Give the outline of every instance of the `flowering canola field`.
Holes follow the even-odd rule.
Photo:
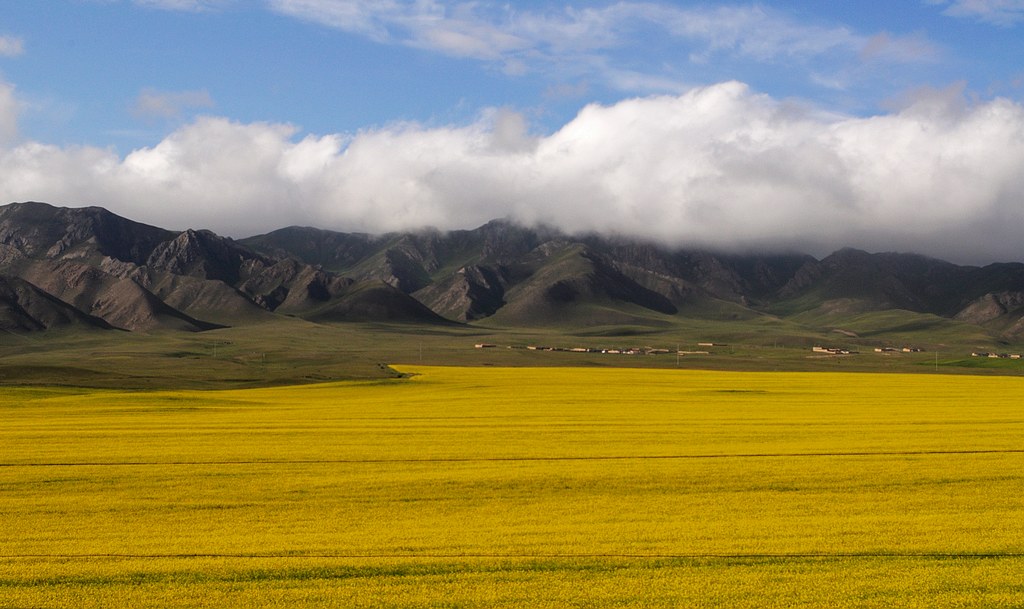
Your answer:
[[[1024,607],[1024,382],[1022,378],[838,373],[762,373],[607,369],[402,367],[409,379],[229,391],[119,392],[53,388],[0,389],[0,607],[958,607]]]

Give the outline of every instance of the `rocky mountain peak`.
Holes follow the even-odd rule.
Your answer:
[[[0,206],[0,243],[12,246],[28,256],[59,257],[68,255],[80,249],[86,254],[94,252],[129,262],[142,263],[157,245],[173,236],[173,232],[129,220],[99,207],[71,208],[58,208],[44,203],[28,202]]]
[[[601,235],[579,236],[497,220],[471,230],[396,233],[379,236],[294,227],[238,241],[199,228],[173,232],[124,219],[101,208],[61,209],[37,202],[0,206],[0,271],[21,279],[70,306],[120,327],[155,328],[167,323],[174,327],[203,329],[202,318],[222,323],[246,323],[279,313],[333,321],[373,318],[428,320],[441,316],[464,323],[493,317],[502,324],[670,323],[673,316],[702,315],[797,315],[805,311],[834,317],[844,311],[879,311],[895,308],[983,325],[1000,333],[1024,331],[1024,264],[1012,263],[965,267],[913,254],[871,253],[847,247],[821,260],[798,254],[729,254]]]

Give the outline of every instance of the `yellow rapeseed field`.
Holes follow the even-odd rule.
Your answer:
[[[230,391],[120,392],[49,388],[0,389],[0,607],[941,607],[1024,607],[1024,382],[1022,378],[840,373],[761,373],[607,369],[407,367],[408,379]]]

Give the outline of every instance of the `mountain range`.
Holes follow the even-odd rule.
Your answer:
[[[498,219],[475,229],[444,232],[433,230],[374,235],[293,226],[237,241],[206,230],[172,231],[128,220],[99,207],[67,208],[29,201],[0,206],[0,330],[27,332],[72,327],[109,331],[194,331],[257,323],[287,314],[320,323],[380,321],[426,324],[470,324],[506,328],[659,326],[687,317],[723,321],[769,317],[821,326],[871,312],[904,311],[972,324],[998,341],[1024,340],[1024,263],[997,263],[978,268],[911,254],[873,253],[844,248],[822,259],[803,254],[727,254],[596,235],[572,236],[551,228],[522,226]]]

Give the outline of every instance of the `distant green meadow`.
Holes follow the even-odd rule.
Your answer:
[[[1024,590],[1024,379],[1017,377],[620,369],[396,366],[405,378],[240,390],[122,391],[49,387],[0,388],[0,607],[880,607],[1023,607]]]

